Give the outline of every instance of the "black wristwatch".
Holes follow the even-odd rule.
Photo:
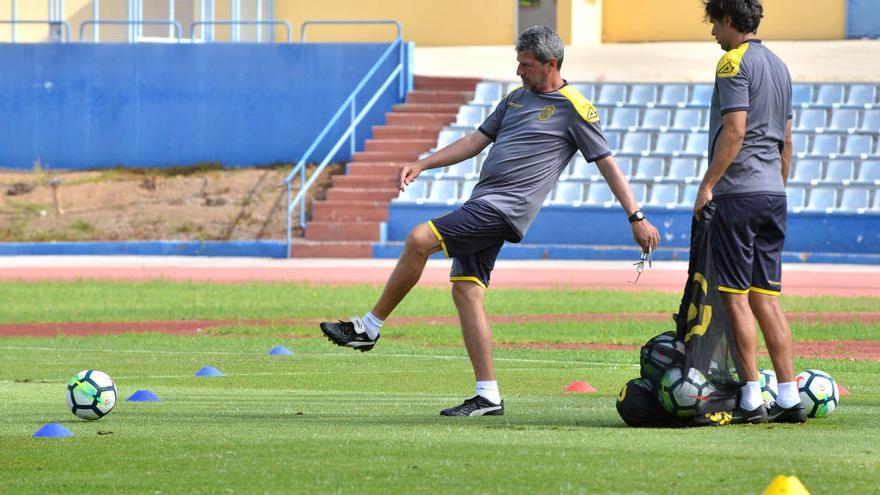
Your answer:
[[[629,222],[632,223],[645,220],[645,216],[643,212],[639,209],[632,213],[628,218]]]

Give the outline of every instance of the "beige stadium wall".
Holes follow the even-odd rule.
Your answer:
[[[704,10],[701,0],[603,0],[602,5],[602,41],[607,42],[677,41],[700,41],[711,40],[711,26],[704,22]],[[764,16],[758,31],[759,38],[777,40],[832,40],[845,38],[845,20],[846,0],[764,0]]]
[[[299,28],[303,21],[333,19],[360,20],[392,19],[401,22],[405,41],[413,41],[420,46],[509,45],[513,44],[516,35],[517,5],[515,0],[446,0],[439,2],[419,0],[326,0],[318,2],[301,0],[276,1],[276,19],[289,21],[295,30],[294,39],[299,41]],[[307,28],[307,40],[312,41],[387,41],[394,38],[394,27],[348,26],[312,26]]]
[[[72,41],[78,41],[78,33],[79,23],[87,18],[91,19],[91,0],[66,0],[64,7],[65,20],[70,24]],[[20,20],[45,20],[49,19],[48,1],[42,0],[17,0],[16,5],[16,18]],[[16,28],[16,42],[23,43],[43,42],[48,40],[48,23],[44,24],[18,24]],[[12,0],[0,0],[0,19],[9,20],[12,16]],[[0,24],[0,43],[10,42],[12,38],[12,27],[7,24]],[[88,10],[88,17],[82,14],[83,10]]]

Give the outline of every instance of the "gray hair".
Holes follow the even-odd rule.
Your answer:
[[[561,69],[564,53],[564,45],[562,40],[558,34],[553,30],[545,26],[534,26],[527,29],[520,34],[516,46],[516,51],[531,51],[538,60],[542,63],[546,63],[552,58],[557,59],[557,69]]]

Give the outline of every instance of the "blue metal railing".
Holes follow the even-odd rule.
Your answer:
[[[275,20],[239,20],[237,21],[199,21],[191,23],[191,39],[195,42],[195,37],[196,27],[201,26],[210,26],[221,25],[236,26],[247,25],[268,26],[283,26],[286,31],[286,35],[287,43],[291,43],[292,39],[292,29],[290,23],[287,21]],[[238,40],[233,39],[234,42]]]
[[[293,216],[294,209],[299,205],[299,226],[306,228],[305,198],[308,191],[344,143],[348,140],[351,154],[355,153],[356,143],[356,128],[396,78],[398,82],[398,101],[403,101],[407,89],[408,81],[404,68],[407,63],[405,45],[402,38],[402,31],[399,22],[390,20],[378,20],[376,21],[305,21],[301,27],[301,42],[305,43],[305,29],[307,25],[326,24],[387,24],[396,26],[397,32],[396,37],[361,80],[321,131],[285,179],[287,194],[287,257],[291,255]],[[331,149],[307,178],[306,173],[307,166],[312,155],[347,111],[349,115],[349,124],[343,133],[339,136]],[[398,52],[398,61],[390,73],[362,109],[357,110],[356,99],[359,94],[390,56]],[[293,196],[293,180],[299,176],[299,191]]]

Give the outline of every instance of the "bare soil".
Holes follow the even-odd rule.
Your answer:
[[[286,187],[283,180],[293,166],[281,164],[267,168],[225,169],[210,165],[176,169],[150,170],[115,169],[111,170],[49,173],[38,169],[29,173],[0,171],[0,242],[62,241],[177,240],[244,240],[285,238]],[[307,198],[307,212],[313,199],[320,198],[330,181],[330,176],[341,171],[341,165],[330,165],[321,175]],[[294,236],[301,235],[295,211]],[[57,206],[52,183],[57,184]],[[294,193],[298,190],[298,178],[294,183]]]

